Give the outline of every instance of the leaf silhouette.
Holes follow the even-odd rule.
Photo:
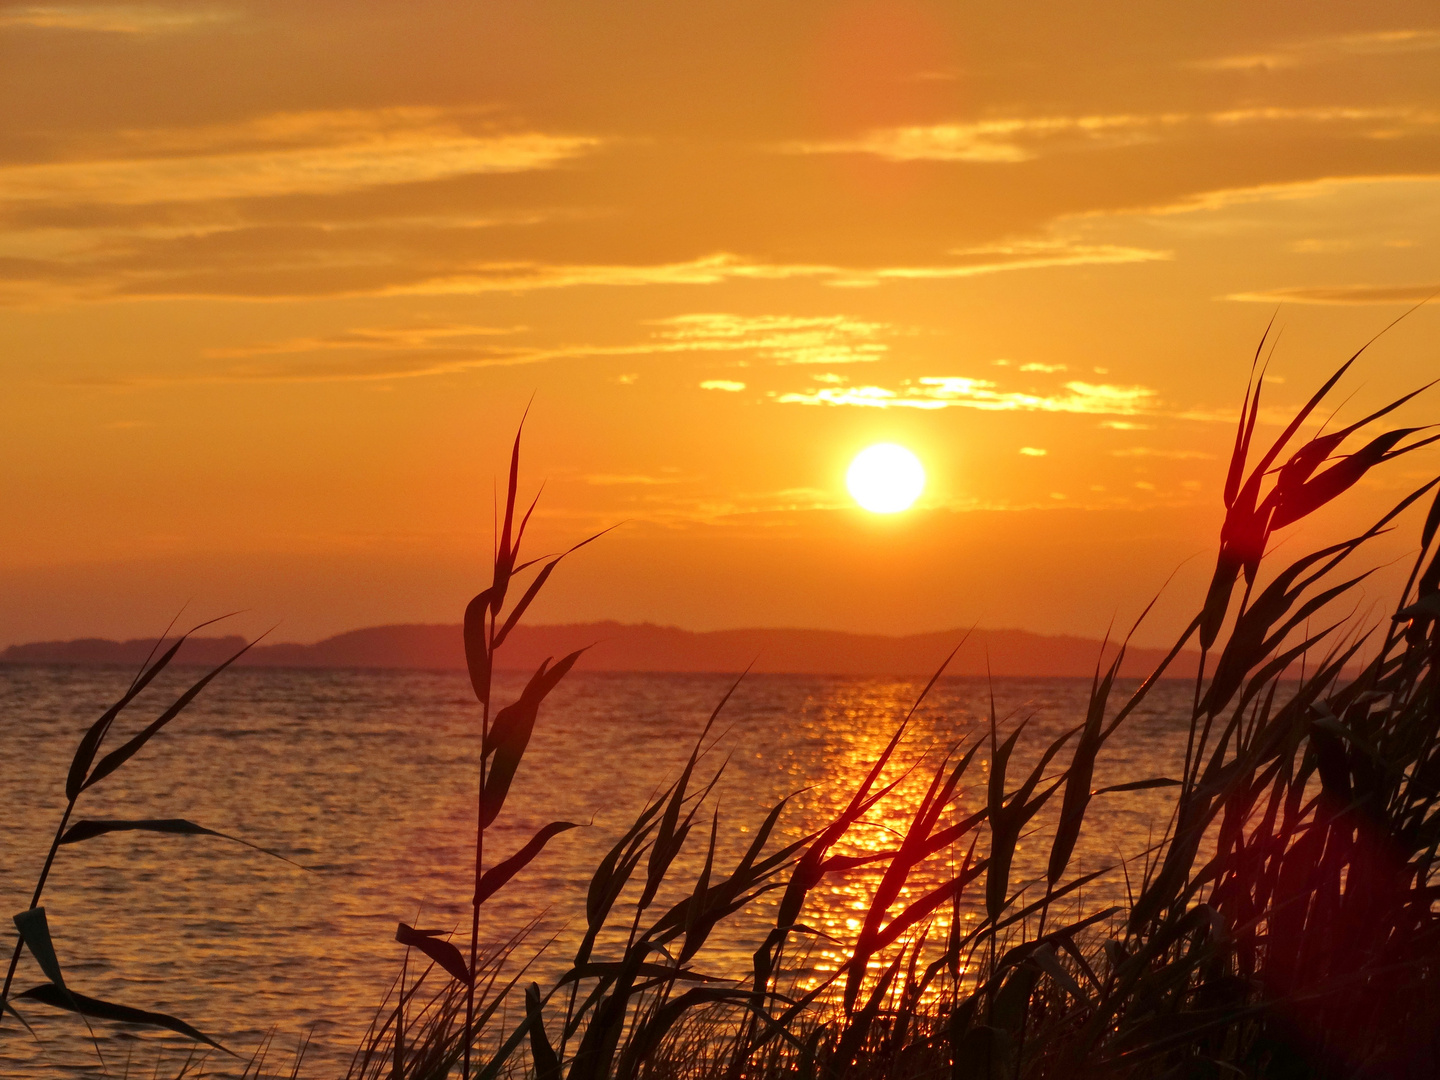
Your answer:
[[[465,608],[463,627],[463,641],[469,675],[476,698],[483,704],[488,704],[490,690],[491,656],[487,646],[485,628],[494,588],[485,590],[474,597]]]
[[[17,996],[90,1017],[127,1023],[161,1027],[214,1047],[233,1056],[232,1052],[220,1043],[183,1021],[168,1014],[131,1007],[96,999],[74,991],[67,991],[52,983],[46,983],[23,992]]]
[[[137,753],[148,741],[187,707],[206,685],[248,651],[256,642],[249,642],[229,658],[204,676],[186,691],[152,723],[127,742],[101,760],[85,780],[80,790],[86,790],[112,773]]]
[[[597,978],[615,977],[625,972],[666,981],[712,982],[725,980],[686,969],[669,967],[653,963],[633,962],[594,962],[575,965],[559,980],[559,985],[587,978]]]
[[[560,833],[581,826],[571,822],[554,822],[540,829],[525,846],[513,856],[497,864],[483,874],[472,904],[478,906],[496,892],[539,854],[549,840]]]
[[[279,853],[234,836],[204,827],[185,819],[84,819],[72,825],[59,840],[60,845],[77,843],[113,832],[142,831],[178,835],[208,835],[232,841],[311,872],[311,870]]]
[[[1180,786],[1182,781],[1166,777],[1159,777],[1136,781],[1105,787],[1093,792],[1092,795],[1099,795],[1108,793],[1141,790],[1163,787]]]
[[[499,649],[514,628],[560,562],[571,554],[598,539],[617,526],[612,526],[575,544],[564,552],[547,563],[536,576],[512,610],[501,627],[496,633],[493,642],[493,649]]]
[[[536,1080],[559,1080],[562,1074],[561,1064],[545,1031],[539,987],[533,981],[525,991],[525,1002],[530,1036],[532,1060],[535,1066]]]
[[[119,713],[168,665],[186,639],[183,635],[156,661],[145,669],[123,696],[102,714],[82,738],[73,757],[66,784],[67,799],[76,799],[83,788],[87,774],[105,734]]]
[[[456,979],[467,986],[472,985],[473,981],[464,959],[458,948],[449,942],[435,936],[446,932],[439,930],[418,930],[402,922],[397,925],[396,941],[419,950],[428,956]]]
[[[582,649],[570,654],[550,668],[545,661],[531,679],[517,701],[503,708],[496,714],[483,754],[494,758],[483,792],[481,816],[482,827],[488,828],[494,821],[502,808],[520,761],[528,744],[542,701],[586,650]]]
[[[13,920],[25,943],[46,976],[59,988],[60,992],[68,994],[50,934],[45,909],[37,906],[14,916]]]

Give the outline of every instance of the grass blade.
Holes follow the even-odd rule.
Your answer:
[[[52,983],[46,983],[23,992],[16,997],[37,1002],[92,1018],[164,1028],[211,1046],[233,1056],[232,1052],[218,1042],[187,1023],[171,1015],[122,1005],[92,998],[74,991],[66,991]]]
[[[64,834],[59,841],[60,846],[77,843],[114,832],[141,831],[175,835],[208,835],[232,841],[311,872],[313,871],[279,853],[234,836],[204,827],[185,819],[86,819],[75,823]]]
[[[538,855],[550,839],[562,832],[579,827],[578,823],[566,822],[553,822],[540,829],[525,846],[514,855],[494,866],[483,875],[473,901],[473,905],[480,905],[503,886]]]
[[[532,1061],[535,1069],[535,1080],[558,1080],[561,1076],[561,1064],[550,1042],[544,1027],[539,987],[533,981],[525,992],[525,1003],[530,1036]]]
[[[22,912],[14,916],[13,920],[22,938],[44,973],[61,991],[68,994],[49,930],[44,907],[35,907]]]
[[[101,760],[83,783],[81,790],[87,790],[112,773],[137,753],[153,737],[186,708],[211,681],[248,651],[257,642],[251,641],[229,658],[200,679],[185,692],[153,722],[138,734]]]
[[[482,754],[495,756],[486,781],[482,798],[481,819],[482,828],[488,828],[499,815],[520,762],[526,749],[543,700],[587,649],[582,649],[569,654],[551,668],[548,660],[542,664],[525,688],[518,700],[497,713]]]
[[[473,984],[473,978],[458,948],[449,942],[441,939],[436,936],[448,932],[439,930],[418,930],[401,921],[397,927],[395,938],[397,942],[420,950],[458,981],[468,986]]]

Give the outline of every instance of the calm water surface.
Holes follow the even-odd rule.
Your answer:
[[[117,834],[62,848],[43,900],[68,984],[88,995],[178,1015],[246,1057],[269,1031],[283,1054],[313,1031],[305,1076],[338,1076],[397,970],[403,949],[393,941],[396,921],[467,928],[474,827],[477,711],[465,677],[459,673],[247,670],[227,672],[137,758],[81,798],[76,817],[182,817],[284,853],[312,873],[215,838]],[[592,823],[562,836],[484,909],[483,934],[499,940],[532,917],[559,940],[533,969],[541,977],[562,971],[583,923],[585,889],[596,862],[657,787],[675,776],[711,708],[730,683],[723,676],[572,675],[547,701],[504,813],[486,845],[500,856],[517,849],[540,825],[559,819]],[[924,683],[910,680],[754,676],[741,685],[716,728],[725,734],[706,764],[728,763],[716,789],[721,810],[719,851],[733,862],[770,805],[797,790],[780,831],[798,837],[842,806]],[[80,734],[129,681],[119,669],[0,667],[0,894],[7,915],[24,909],[63,806],[64,775]],[[983,680],[942,680],[920,711],[896,774],[929,754],[853,837],[849,850],[877,849],[906,821],[944,750],[988,730],[990,689]],[[1087,909],[1124,895],[1118,857],[1134,858],[1163,830],[1172,806],[1168,790],[1104,795],[1093,804],[1070,872],[1114,866],[1085,891]],[[1183,758],[1187,686],[1162,684],[1101,754],[1095,787],[1176,773]],[[38,1043],[9,1018],[0,1029],[0,1073],[6,1076],[103,1075],[96,1048],[78,1018],[21,1003]],[[993,691],[1005,728],[1030,717],[1010,775],[1012,787],[1050,739],[1083,719],[1088,680],[998,680]],[[190,1044],[170,1034],[97,1022],[94,1034],[110,1075],[151,1075],[158,1057],[176,1068]],[[720,976],[747,971],[778,894],[763,899],[751,917],[723,926],[693,966]],[[804,919],[843,935],[864,908],[865,877],[858,875],[815,891]],[[1041,875],[1050,848],[1043,815],[1017,855],[1011,888]],[[111,746],[153,717],[174,679],[121,721]],[[974,763],[956,812],[982,804],[987,750]],[[704,839],[695,837],[674,873],[687,890],[703,858]],[[27,956],[16,989],[45,981]],[[208,1075],[237,1075],[240,1069],[216,1054]],[[509,700],[520,680],[506,676],[499,698]],[[835,960],[822,953],[812,962],[821,971]]]

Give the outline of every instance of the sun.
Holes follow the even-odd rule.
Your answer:
[[[861,507],[874,513],[889,514],[900,512],[910,508],[922,492],[926,481],[925,471],[919,459],[909,449],[893,443],[881,443],[870,446],[856,455],[846,473],[846,484],[851,495]]]

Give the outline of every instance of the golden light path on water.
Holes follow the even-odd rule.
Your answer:
[[[184,817],[283,853],[316,871],[310,874],[215,838],[113,835],[63,849],[44,898],[67,981],[85,994],[176,1014],[246,1055],[274,1028],[280,1054],[313,1029],[306,1076],[339,1074],[399,966],[394,924],[467,927],[475,794],[475,707],[464,676],[456,673],[240,670],[212,683],[195,708],[130,766],[82,797],[85,817]],[[545,984],[567,969],[583,926],[586,888],[597,861],[656,789],[674,777],[729,677],[579,674],[566,681],[546,704],[504,813],[486,844],[497,857],[517,849],[541,826],[556,819],[594,823],[563,835],[483,909],[482,937],[499,941],[535,918],[534,947],[556,935],[526,976]],[[838,814],[923,685],[916,680],[756,676],[742,683],[718,723],[723,735],[700,771],[726,767],[714,794],[720,808],[716,865],[733,868],[771,805],[792,795],[771,846],[797,839]],[[63,804],[63,777],[77,737],[129,678],[119,670],[0,668],[0,784],[9,818],[0,838],[0,901],[22,910]],[[983,680],[957,679],[937,684],[882,782],[898,785],[834,851],[853,855],[892,849],[946,753],[988,732],[989,690]],[[1125,896],[1119,857],[1137,857],[1169,819],[1168,791],[1102,795],[1093,804],[1067,877],[1108,867],[1077,900],[1093,911]],[[1184,753],[1185,686],[1163,684],[1100,756],[1094,787],[1173,773]],[[1006,777],[1013,790],[1048,742],[1082,718],[1088,680],[999,680],[994,687],[1003,732],[1030,718]],[[17,1077],[99,1073],[89,1036],[74,1018],[33,1007],[25,1011],[40,1040],[0,1029],[0,1074]],[[690,966],[712,975],[743,980],[775,916],[778,890],[718,927]],[[828,877],[811,893],[801,921],[846,943],[859,927],[883,863]],[[101,1023],[95,1031],[107,1060],[151,1064],[158,1052],[177,1065],[190,1046],[167,1032]],[[790,949],[792,985],[813,986],[849,958],[845,946],[820,939],[806,957],[798,944]],[[1040,877],[1049,853],[1047,807],[1020,839],[1010,891]],[[969,838],[918,867],[891,912],[938,884],[965,856]],[[654,910],[689,894],[704,859],[705,839],[691,838]],[[989,754],[981,748],[942,826],[983,806]],[[973,924],[983,906],[983,879],[966,890],[958,915]],[[953,912],[942,904],[930,933],[942,940]],[[218,1056],[208,1066],[211,1076],[232,1075]],[[520,683],[506,674],[500,697],[511,697]],[[27,966],[20,987],[44,980]]]

